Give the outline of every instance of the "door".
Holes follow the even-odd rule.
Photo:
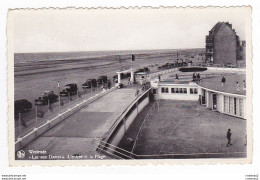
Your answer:
[[[203,105],[205,105],[206,104],[205,91],[203,88],[202,90],[201,103]]]
[[[213,110],[217,110],[217,94],[212,94],[212,101],[213,105],[212,108]]]

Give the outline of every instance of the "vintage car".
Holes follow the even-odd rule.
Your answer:
[[[44,91],[41,96],[36,99],[35,101],[35,105],[44,105],[50,103],[56,102],[58,98],[58,95],[54,94],[53,91]]]
[[[99,84],[103,84],[107,83],[107,76],[99,76],[97,80],[98,85]]]
[[[15,115],[19,115],[17,114],[25,112],[31,109],[32,107],[32,103],[25,99],[20,99],[22,100],[18,100],[14,101],[14,109]]]
[[[60,96],[67,96],[75,94],[77,94],[78,88],[77,89],[77,84],[69,84],[65,85],[65,88],[60,92]]]
[[[93,87],[97,87],[97,83],[96,79],[89,79],[84,83],[82,84],[82,88],[85,89]]]

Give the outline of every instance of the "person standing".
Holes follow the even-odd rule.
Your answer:
[[[221,82],[222,82],[222,86],[224,86],[226,80],[224,76],[223,75]]]
[[[195,81],[196,76],[195,75],[195,71],[193,74],[193,81]]]
[[[232,132],[231,134],[231,129],[228,129],[227,134],[228,143],[227,143],[226,147],[229,147],[227,146],[232,145],[231,142],[231,138]]]
[[[197,81],[200,81],[200,73],[198,73],[197,76]]]

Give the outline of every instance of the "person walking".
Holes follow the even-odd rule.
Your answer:
[[[231,144],[231,138],[232,132],[231,134],[231,129],[228,129],[227,134],[228,143],[227,143],[226,147],[230,147],[228,146],[233,144]]]

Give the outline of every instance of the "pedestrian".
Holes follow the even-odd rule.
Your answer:
[[[224,76],[223,75],[221,82],[222,82],[222,86],[224,86],[225,82],[225,80],[226,80]]]
[[[195,81],[196,76],[195,75],[195,71],[193,74],[193,81]]]
[[[176,79],[178,79],[178,74],[176,74]]]
[[[226,147],[229,147],[227,146],[232,145],[231,142],[231,138],[232,132],[231,134],[231,129],[228,129],[227,134],[228,143],[227,143]]]
[[[198,72],[197,77],[198,82],[200,79],[200,74]]]

